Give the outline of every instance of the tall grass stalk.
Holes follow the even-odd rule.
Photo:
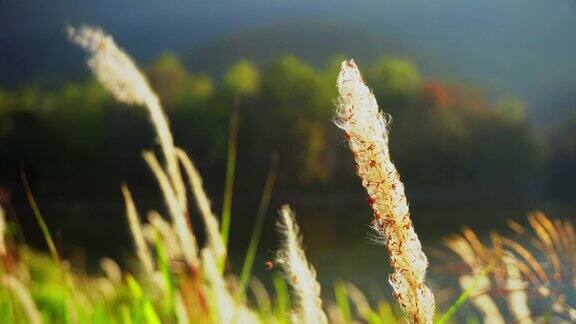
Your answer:
[[[290,295],[288,287],[286,280],[283,276],[276,274],[272,274],[272,280],[274,287],[276,298],[275,312],[281,323],[285,323],[290,322],[286,319],[289,319],[288,314],[292,304],[291,305]]]
[[[270,168],[265,181],[264,187],[260,201],[255,223],[252,230],[252,233],[246,255],[243,264],[240,276],[240,285],[238,294],[239,298],[242,298],[249,283],[253,265],[263,228],[266,214],[267,214],[269,205],[277,174],[278,156],[276,152],[272,155]]]
[[[351,309],[349,301],[347,288],[345,283],[339,281],[334,284],[334,293],[336,301],[339,311],[344,323],[351,323],[352,319]]]
[[[211,250],[204,248],[201,252],[203,275],[209,290],[209,301],[211,314],[213,322],[218,323],[231,323],[235,312],[235,304],[226,287],[226,284],[221,275]]]
[[[35,218],[41,230],[51,255],[55,262],[59,265],[61,265],[61,259],[51,234],[43,218],[37,203],[32,192],[28,179],[25,172],[23,168],[21,170],[21,178],[26,196],[29,204],[31,207]]]
[[[203,248],[201,253],[204,277],[212,299],[208,302],[212,303],[211,308],[214,323],[260,323],[259,317],[242,303],[236,303],[227,288],[224,280],[220,272],[210,249]]]
[[[261,312],[267,315],[271,313],[272,309],[272,298],[268,292],[266,286],[258,279],[253,277],[250,281],[249,287],[254,296],[257,307]]]
[[[192,269],[197,269],[199,265],[198,256],[198,248],[194,234],[191,232],[184,216],[184,212],[178,202],[177,198],[171,185],[168,177],[160,165],[154,153],[150,151],[144,151],[142,155],[144,159],[147,163],[155,176],[163,194],[166,205],[172,218],[173,226],[176,232],[185,260]]]
[[[231,222],[231,217],[233,196],[237,153],[239,113],[239,98],[237,104],[235,102],[230,120],[228,142],[227,157],[226,172],[224,193],[222,209],[222,216],[221,233],[225,247],[227,247],[229,238]]]
[[[523,279],[522,274],[514,257],[507,250],[507,253],[503,255],[503,259],[506,271],[506,288],[508,292],[507,297],[508,308],[516,323],[527,324],[531,324],[533,323],[531,311],[528,305],[528,297],[526,291],[527,286]]]
[[[326,323],[327,319],[326,315],[322,309],[322,301],[320,297],[321,288],[319,283],[316,280],[316,273],[314,269],[307,261],[302,245],[299,229],[296,223],[293,212],[288,205],[283,205],[279,211],[280,215],[279,225],[280,231],[283,236],[283,244],[276,257],[276,261],[282,268],[286,275],[286,279],[292,288],[295,301],[296,315],[300,323]]]
[[[450,307],[435,323],[438,324],[445,324],[449,323],[452,318],[467,300],[468,301],[477,289],[483,279],[487,275],[490,270],[490,267],[485,267],[481,273],[476,276],[463,291],[456,300]],[[490,323],[489,321],[485,323]]]
[[[171,225],[156,211],[149,211],[147,218],[150,225],[154,228],[155,232],[161,236],[163,244],[167,251],[167,252],[172,259],[179,259],[182,255],[182,250],[180,247],[178,240],[178,236]],[[154,236],[154,243],[156,238]]]
[[[183,167],[188,178],[197,207],[204,222],[208,241],[208,245],[212,252],[218,264],[222,264],[226,256],[226,249],[221,235],[219,231],[219,223],[211,208],[210,200],[204,190],[202,177],[187,154],[182,149],[176,148],[176,152],[179,160]]]
[[[177,323],[180,324],[187,324],[191,323],[187,311],[184,301],[180,292],[176,292],[175,295],[175,303]]]
[[[476,241],[475,236],[471,241],[476,243],[470,243],[470,241],[459,235],[454,235],[450,238],[444,240],[444,243],[464,261],[472,271],[472,275],[463,275],[458,278],[463,291],[469,291],[468,295],[472,303],[482,315],[486,323],[504,323],[504,319],[501,314],[494,300],[488,293],[490,291],[491,285],[488,275],[490,273],[484,271],[485,267],[480,260],[479,251],[486,253],[484,248],[479,241]],[[467,230],[465,230],[470,240],[472,233]]]
[[[389,277],[389,281],[393,288],[394,294],[402,309],[413,323],[431,323],[434,317],[435,303],[432,292],[425,282],[426,269],[428,265],[427,257],[423,252],[420,242],[412,224],[408,204],[399,174],[391,160],[389,152],[387,123],[370,89],[365,85],[356,63],[352,60],[343,62],[337,81],[337,86],[340,97],[334,120],[336,125],[344,130],[356,162],[357,171],[368,194],[370,204],[374,212],[373,227],[383,238],[388,251],[393,272]]]
[[[100,267],[105,274],[108,279],[114,284],[120,284],[122,281],[122,272],[118,264],[113,260],[109,258],[102,258],[99,263]]]
[[[186,211],[187,207],[185,186],[179,170],[173,139],[167,119],[157,96],[150,86],[147,79],[127,53],[118,47],[111,36],[99,29],[86,26],[82,26],[77,30],[71,27],[68,28],[69,38],[91,54],[87,62],[89,67],[99,81],[118,101],[128,104],[142,105],[147,109],[166,163],[166,170],[182,210]]]
[[[136,207],[131,194],[126,184],[122,184],[121,189],[125,203],[126,213],[136,252],[137,257],[142,264],[145,271],[149,274],[153,274],[154,270],[154,263],[146,244],[139,217]]]
[[[399,322],[392,316],[388,317],[384,317],[380,316],[377,312],[373,310],[368,300],[361,290],[351,283],[349,281],[346,285],[346,290],[348,298],[353,302],[358,313],[363,320],[370,324],[382,324],[386,323]]]
[[[25,313],[29,324],[42,324],[42,318],[40,313],[27,287],[24,286],[18,279],[13,276],[9,275],[3,275],[2,280],[3,285],[14,295],[16,300],[19,302]]]

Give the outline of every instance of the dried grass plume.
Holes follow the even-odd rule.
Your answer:
[[[431,323],[434,317],[435,303],[431,289],[425,284],[425,276],[428,262],[412,223],[403,184],[400,180],[400,176],[390,158],[388,143],[387,121],[379,108],[374,95],[364,82],[356,64],[352,60],[343,62],[337,81],[339,96],[334,122],[340,128],[344,130],[356,162],[357,171],[368,194],[370,204],[374,212],[373,227],[383,237],[390,256],[390,262],[393,272],[389,277],[395,296],[404,312],[408,315],[412,322],[421,323]]]
[[[204,190],[202,177],[192,161],[183,149],[176,148],[176,154],[188,178],[197,207],[204,221],[209,246],[212,251],[217,262],[219,264],[223,261],[226,256],[226,248],[219,230],[220,226],[218,220],[212,211],[209,198]]]
[[[151,120],[157,134],[166,164],[167,171],[182,209],[186,209],[186,193],[176,157],[173,138],[169,128],[168,122],[156,93],[151,88],[147,79],[127,53],[117,46],[112,37],[98,28],[83,26],[78,29],[68,28],[69,38],[87,51],[91,55],[86,62],[99,82],[120,102],[145,106],[149,112]]]
[[[131,194],[127,186],[124,183],[121,188],[125,203],[126,213],[133,239],[137,256],[148,274],[152,274],[154,271],[154,262],[146,244],[145,239],[137,210]]]
[[[316,273],[314,269],[308,262],[302,247],[300,234],[292,210],[288,205],[283,205],[279,211],[280,215],[279,227],[284,239],[282,246],[277,255],[276,261],[281,267],[285,273],[288,282],[292,288],[295,301],[296,315],[300,323],[327,323],[327,318],[322,309],[322,301],[320,297],[320,292],[321,288],[319,284],[316,280]]]

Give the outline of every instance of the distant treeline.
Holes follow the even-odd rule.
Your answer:
[[[188,71],[176,55],[166,53],[151,64],[146,71],[169,116],[177,145],[184,147],[197,162],[211,191],[219,192],[224,178],[229,119],[232,109],[238,108],[240,115],[237,189],[259,193],[273,151],[279,154],[278,189],[297,192],[304,191],[341,190],[357,187],[353,164],[340,133],[331,123],[336,95],[335,82],[341,59],[335,58],[322,69],[316,69],[295,57],[288,55],[262,68],[242,59],[229,68],[220,81]],[[413,63],[403,58],[383,57],[370,64],[359,63],[382,108],[390,117],[390,137],[393,156],[405,181],[412,186],[463,186],[489,188],[509,187],[528,188],[535,183],[549,183],[560,194],[576,187],[576,119],[572,119],[551,139],[536,138],[526,118],[526,106],[522,100],[512,95],[489,99],[479,88],[424,78]],[[46,192],[54,188],[68,188],[69,192],[95,192],[115,189],[123,179],[136,183],[152,183],[139,156],[141,149],[150,147],[154,139],[144,109],[120,106],[92,79],[81,83],[71,83],[54,90],[41,89],[32,85],[10,92],[0,90],[0,180],[8,186],[18,182],[19,166],[24,165],[27,171]]]

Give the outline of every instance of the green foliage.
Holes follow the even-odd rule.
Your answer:
[[[128,275],[126,278],[128,287],[130,292],[132,296],[132,304],[133,302],[132,315],[133,321],[137,323],[160,324],[161,321],[154,308],[150,300],[145,296],[143,291],[139,284],[132,276]]]
[[[274,109],[284,116],[289,117],[303,116],[309,118],[330,118],[333,108],[331,102],[334,92],[334,84],[326,82],[318,72],[312,67],[293,56],[285,56],[267,70],[264,79],[264,94],[269,104],[273,105]]]
[[[448,310],[439,316],[438,320],[435,321],[436,324],[444,324],[448,323],[455,314],[460,308],[471,296],[477,287],[482,278],[486,276],[490,272],[492,268],[489,266],[487,266],[476,276],[472,282],[461,294],[449,308]]]
[[[390,100],[397,101],[408,100],[419,95],[422,85],[422,78],[416,66],[410,61],[404,58],[382,57],[373,64],[367,74],[369,80],[368,81],[372,86],[376,95]]]
[[[398,322],[399,320],[397,316],[395,316],[394,311],[392,307],[387,301],[383,300],[378,303],[378,313],[383,323],[391,323]]]
[[[189,108],[192,106],[207,102],[214,95],[214,85],[212,81],[209,77],[201,75],[196,76],[188,72],[178,57],[171,53],[164,53],[157,59],[153,63],[149,69],[148,72],[152,85],[168,109],[173,108]]]
[[[234,190],[234,184],[236,176],[235,172],[236,170],[237,158],[238,136],[239,112],[239,107],[235,106],[231,115],[229,123],[228,140],[226,167],[226,171],[222,209],[221,234],[224,246],[227,247],[229,238],[232,212],[232,205]],[[223,269],[225,265],[224,264],[220,264],[221,269]]]
[[[224,85],[226,89],[235,95],[238,95],[244,97],[253,97],[260,91],[260,75],[256,66],[248,60],[240,60],[233,65],[227,72],[224,78]]]
[[[527,108],[525,102],[519,98],[511,96],[500,99],[494,104],[494,110],[496,114],[504,120],[508,121],[514,124],[521,124],[526,120],[527,116]]]
[[[289,317],[291,306],[290,295],[287,282],[281,275],[276,274],[272,277],[275,293],[277,297],[277,301],[276,306],[274,311],[277,318],[282,319],[281,322],[284,323],[289,323]]]
[[[344,322],[345,323],[350,323],[352,318],[350,304],[349,305],[348,294],[346,288],[346,284],[343,282],[336,282],[334,285],[334,292],[337,305]]]
[[[329,120],[334,109],[335,79],[340,68],[341,58],[334,58],[322,69],[310,65],[294,56],[288,55],[274,61],[260,71],[251,61],[239,60],[225,72],[221,84],[216,85],[209,77],[189,72],[176,55],[166,52],[156,59],[147,70],[150,82],[167,108],[177,145],[187,149],[194,156],[202,156],[201,169],[214,187],[220,183],[227,160],[228,124],[233,104],[238,107],[238,135],[240,146],[250,148],[237,152],[238,182],[244,184],[246,191],[256,192],[261,184],[258,180],[271,152],[277,149],[282,159],[278,180],[279,190],[317,189],[329,185],[354,183],[353,170],[348,157],[338,146],[340,142]],[[527,108],[520,99],[508,94],[492,102],[476,87],[456,86],[433,80],[424,81],[417,68],[409,59],[383,57],[370,66],[365,67],[368,84],[372,87],[383,110],[391,115],[391,147],[404,179],[430,184],[470,184],[475,183],[517,185],[523,181],[533,181],[538,175],[534,170],[543,163],[540,150],[525,117]],[[123,179],[109,178],[109,174],[124,175],[124,170],[101,171],[119,166],[134,165],[136,158],[125,153],[128,147],[135,152],[150,140],[145,114],[138,108],[118,107],[96,82],[91,80],[81,83],[71,83],[50,91],[31,86],[16,91],[2,92],[0,102],[0,176],[7,180],[22,161],[37,176],[40,183],[73,178],[92,182],[95,191],[107,181],[114,184]],[[63,192],[77,184],[61,183]],[[427,168],[420,167],[423,160],[427,161]]]

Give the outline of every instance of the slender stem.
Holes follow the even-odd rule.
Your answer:
[[[227,247],[230,229],[234,181],[235,177],[236,161],[237,151],[238,131],[239,109],[241,98],[240,94],[236,94],[234,100],[232,114],[230,118],[227,157],[227,164],[225,184],[222,211],[222,216],[221,233],[223,241],[225,247]]]
[[[238,293],[238,298],[242,299],[249,282],[250,277],[263,228],[264,222],[268,209],[277,174],[278,158],[278,154],[275,150],[271,156],[270,168],[267,175],[259,205],[255,223],[253,229],[246,256],[243,265],[240,278],[240,287]]]
[[[343,323],[351,323],[351,313],[349,301],[348,296],[348,292],[346,286],[343,282],[336,282],[334,286],[334,292],[336,300],[337,305],[343,318]]]
[[[438,324],[444,324],[448,322],[452,318],[456,312],[471,296],[477,287],[482,277],[488,274],[492,268],[489,264],[479,273],[470,285],[470,286],[466,288],[451,306],[435,323]]]
[[[78,305],[72,302],[77,295],[74,289],[72,280],[69,276],[62,264],[61,258],[57,250],[56,246],[49,230],[43,218],[37,203],[33,195],[24,167],[21,165],[21,179],[27,199],[33,211],[35,218],[38,223],[50,252],[50,253],[56,264],[63,282],[63,286],[68,293],[70,293],[73,298],[66,301],[67,308],[70,313],[70,317],[74,319],[78,317]]]
[[[21,178],[27,199],[33,211],[35,218],[39,225],[45,239],[46,243],[53,258],[56,263],[60,265],[61,261],[54,242],[49,230],[42,216],[36,201],[32,193],[26,173],[23,167],[21,167]]]

